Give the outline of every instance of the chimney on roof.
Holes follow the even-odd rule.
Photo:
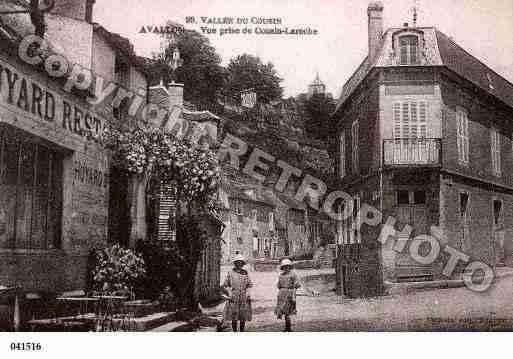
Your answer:
[[[96,0],[55,0],[55,5],[51,12],[51,13],[91,23],[92,19],[93,8]]]
[[[379,1],[374,1],[369,4],[367,11],[368,17],[368,48],[369,52],[368,56],[370,61],[374,60],[375,56],[376,56],[379,49],[383,33],[383,4]]]

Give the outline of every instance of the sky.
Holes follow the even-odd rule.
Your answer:
[[[356,69],[367,53],[367,7],[370,0],[150,0],[96,0],[94,11],[94,21],[102,24],[108,29],[130,39],[139,55],[148,56],[159,49],[160,40],[157,34],[140,33],[142,26],[162,26],[169,20],[184,24],[186,28],[201,31],[200,26],[218,29],[216,34],[205,34],[221,56],[225,65],[233,57],[243,53],[257,55],[264,61],[272,62],[281,78],[285,96],[294,96],[305,91],[318,71],[321,80],[327,85],[327,91],[338,97],[344,83]],[[468,52],[482,61],[509,81],[513,83],[513,0],[383,0],[384,10],[384,28],[397,27],[406,22],[412,23],[412,8],[417,1],[418,13],[418,26],[434,26],[452,38]],[[318,35],[285,35],[231,34],[219,36],[219,30],[231,26],[201,24],[201,17],[221,17],[248,18],[249,24],[232,24],[232,28],[274,27],[274,25],[251,25],[251,17],[280,18],[283,24],[278,27],[301,28],[307,27],[318,30]],[[196,24],[185,24],[185,18],[195,16]]]

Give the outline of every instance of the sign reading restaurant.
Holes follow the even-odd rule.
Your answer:
[[[91,112],[65,99],[60,95],[28,77],[7,63],[0,59],[0,106],[16,107],[20,109],[32,118],[36,118],[49,124],[63,129],[71,133],[87,138],[98,139],[102,131],[104,125],[102,120]]]

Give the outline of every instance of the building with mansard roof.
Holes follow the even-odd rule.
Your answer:
[[[383,28],[384,6],[379,2],[372,2],[367,9],[368,31],[368,55],[344,85],[333,116],[338,123],[336,130],[338,184],[353,197],[353,215],[341,222],[338,230],[339,250],[338,266],[339,292],[348,296],[370,296],[384,293],[386,288],[403,281],[431,281],[441,279],[461,279],[470,261],[481,261],[492,268],[513,263],[513,143],[513,84],[460,46],[448,36],[434,27],[418,26],[414,23],[387,29]],[[459,261],[454,270],[447,269],[447,253],[430,260],[419,261],[410,254],[409,247],[414,237],[435,232],[443,247],[448,246],[467,255],[469,261]],[[383,214],[383,222],[392,217],[397,231],[384,245],[377,241],[381,226],[357,225],[357,212],[363,203],[374,206]],[[428,246],[420,249],[420,256],[429,256]]]

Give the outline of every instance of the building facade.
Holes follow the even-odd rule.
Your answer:
[[[326,248],[329,244],[334,244],[336,235],[336,225],[330,218],[309,208],[306,204],[296,201],[291,193],[278,193],[272,189],[253,182],[243,174],[237,171],[226,165],[223,169],[225,183],[222,189],[226,210],[223,216],[223,221],[226,227],[223,233],[222,255],[224,264],[229,264],[236,254],[242,254],[252,262],[256,260],[274,260],[286,257],[292,257],[298,259],[312,259],[320,247]]]
[[[82,288],[86,286],[87,259],[91,250],[104,247],[107,240],[109,177],[109,158],[97,142],[108,118],[94,109],[85,99],[92,94],[87,91],[65,91],[63,80],[49,76],[43,67],[29,65],[18,57],[18,47],[23,36],[33,32],[28,15],[2,16],[1,32],[0,85],[0,283],[5,286],[19,286],[23,292],[40,291],[62,291]],[[66,16],[51,14],[47,36],[51,36],[52,23]],[[17,9],[16,1],[3,3],[3,10]],[[92,36],[92,24],[81,18],[81,26],[89,28]]]
[[[430,264],[420,264],[412,259],[408,249],[412,238],[435,231],[443,243],[466,254],[473,260],[483,261],[492,267],[511,263],[512,254],[513,190],[513,127],[509,121],[513,113],[513,85],[468,53],[436,28],[405,25],[383,31],[383,4],[374,1],[368,8],[368,32],[369,54],[344,86],[334,116],[338,120],[337,139],[338,144],[337,165],[339,184],[353,199],[353,213],[339,225],[339,255],[337,263],[338,288],[340,293],[349,296],[371,296],[383,293],[385,282],[416,281],[448,279],[442,272],[448,259],[444,254]],[[384,222],[389,216],[395,219],[396,233],[383,246],[378,240],[382,226],[358,225],[357,213],[364,203],[381,210]],[[460,263],[449,278],[461,278],[464,267]],[[420,248],[420,255],[427,255],[430,248]],[[406,249],[398,252],[396,245]]]
[[[98,140],[109,122],[129,126],[139,119],[146,104],[154,100],[156,105],[166,106],[162,98],[149,96],[162,90],[168,106],[178,108],[156,126],[168,127],[178,117],[188,124],[188,136],[200,136],[199,143],[214,144],[217,138],[216,116],[202,111],[189,111],[183,108],[183,84],[149,87],[147,60],[137,56],[129,40],[109,31],[92,20],[94,0],[55,1],[55,7],[43,17],[46,27],[44,37],[51,47],[42,57],[61,55],[71,67],[78,65],[91,70],[94,80],[88,89],[65,91],[66,76],[49,76],[50,66],[30,65],[20,59],[18,50],[21,40],[35,31],[29,14],[17,13],[0,16],[0,231],[0,286],[18,286],[22,293],[62,292],[88,289],[89,261],[92,251],[117,243],[133,248],[138,240],[147,237],[146,217],[147,201],[145,189],[123,170],[115,167]],[[214,218],[205,218],[202,224],[209,240],[197,269],[197,297],[212,295],[219,283],[220,239],[222,223]],[[6,0],[0,6],[1,11],[16,11],[27,10],[16,0]],[[113,91],[97,105],[98,86],[102,92],[114,84]],[[139,105],[135,113],[129,109],[135,103]]]

